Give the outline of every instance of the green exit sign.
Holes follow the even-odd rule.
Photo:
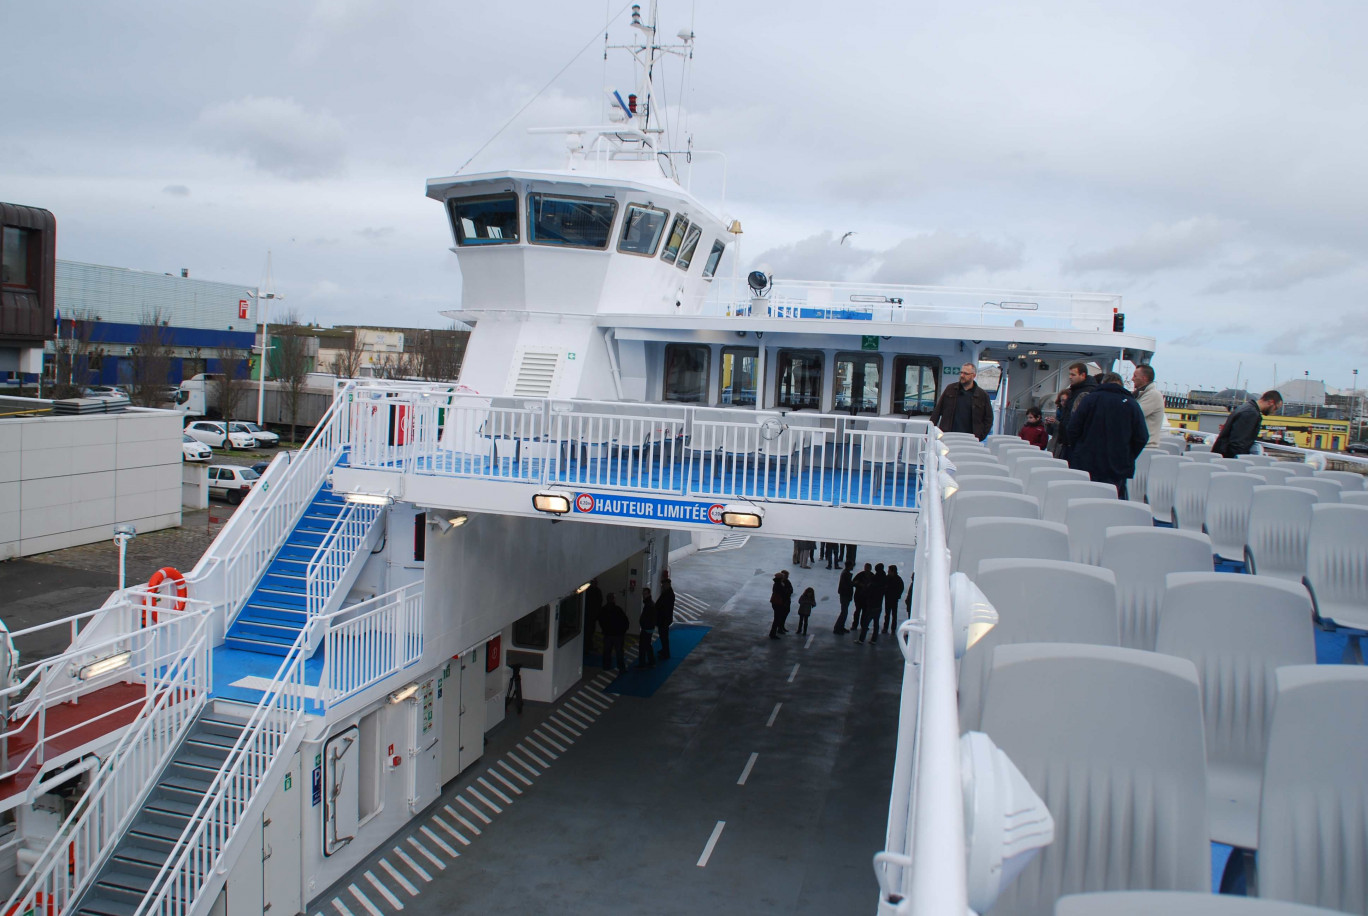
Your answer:
[[[861,349],[865,351],[877,351],[879,348],[879,340],[878,336],[868,335],[864,335],[861,339]]]

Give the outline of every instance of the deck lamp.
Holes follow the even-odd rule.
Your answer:
[[[723,507],[722,516],[722,523],[727,526],[735,528],[759,529],[763,521],[763,510],[757,506],[746,504],[729,504]]]
[[[374,494],[361,492],[343,493],[344,500],[349,503],[359,505],[379,506],[383,507],[393,504],[394,498],[387,493]]]
[[[466,524],[469,519],[468,515],[461,513],[448,516],[434,511],[430,511],[429,516],[430,522],[442,533],[458,528]]]
[[[938,475],[938,481],[943,499],[947,499],[954,495],[959,490],[959,485],[953,476],[945,470],[941,470]]]
[[[963,573],[953,573],[950,578],[950,585],[955,656],[960,658],[998,623],[999,617],[998,613],[982,591]]]
[[[538,511],[556,515],[563,515],[569,513],[573,500],[572,494],[563,490],[549,490],[535,493],[532,498],[533,507]]]
[[[411,683],[390,694],[388,700],[390,704],[397,704],[413,697],[418,691],[418,683]]]
[[[1041,848],[1049,845],[1054,839],[1054,822],[1046,805],[1006,754],[983,732],[967,732],[960,738],[960,765],[965,821],[966,875],[969,907],[975,912],[984,912],[993,906],[1001,892],[1008,887]]]
[[[77,676],[80,680],[89,680],[128,666],[131,660],[131,651],[125,650],[90,663],[78,669]]]
[[[581,594],[588,590],[591,585],[591,582],[586,582],[581,585],[575,590],[575,594]]]

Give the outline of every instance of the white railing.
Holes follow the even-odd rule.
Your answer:
[[[64,912],[90,881],[106,854],[138,813],[143,799],[206,703],[211,683],[210,619],[207,613],[184,614],[158,625],[170,631],[189,630],[179,641],[182,648],[152,682],[139,717],[92,777],[90,785],[38,861],[42,864],[28,874],[8,900],[4,911]]]
[[[324,661],[320,684],[323,704],[329,708],[419,661],[423,651],[423,600],[422,583],[414,583],[329,615],[324,644]]]
[[[364,542],[373,524],[380,514],[382,507],[347,503],[332,524],[307,568],[306,577],[307,615],[311,619],[322,615],[355,555]]]
[[[962,798],[956,668],[950,592],[950,561],[938,473],[940,458],[932,455],[926,466],[919,519],[912,617],[897,629],[905,660],[902,699],[885,850],[875,856],[874,865],[880,888],[879,913],[903,916],[960,916],[968,911],[964,812]]]
[[[453,393],[451,386],[361,382],[348,409],[349,467],[410,474],[612,489],[677,495],[913,510],[924,436],[930,425],[927,421],[652,404],[479,397]]]
[[[1121,307],[1120,295],[1091,293],[1018,291],[978,288],[959,288],[806,281],[776,280],[763,297],[756,297],[743,278],[715,278],[702,312],[714,317],[844,320],[991,327],[1057,328],[1109,332],[1113,329],[1113,313]]]

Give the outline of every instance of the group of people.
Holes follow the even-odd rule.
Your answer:
[[[861,572],[855,573],[855,545],[844,545],[843,555],[845,560],[837,588],[841,610],[832,631],[840,636],[858,628],[855,643],[876,642],[880,633],[889,634],[896,625],[898,600],[906,594],[906,603],[910,613],[911,587],[899,575],[896,565],[873,564],[865,563]],[[778,639],[789,632],[786,625],[791,609],[794,588],[787,569],[774,574],[770,601],[773,614],[769,638]],[[814,587],[807,587],[798,599],[798,636],[809,633],[809,619],[817,601]],[[854,619],[850,617],[852,603],[855,607]]]
[[[823,541],[820,545],[819,561],[825,561],[827,569],[840,568],[845,559],[854,562],[857,550],[857,545]],[[794,539],[793,544],[793,553],[792,562],[801,568],[811,568],[814,551],[819,548],[816,541]]]
[[[667,571],[662,571],[659,594],[654,598],[649,588],[642,589],[642,607],[638,620],[638,668],[653,668],[659,660],[670,660],[670,629],[674,622],[675,594]],[[606,670],[615,666],[620,673],[626,671],[625,644],[630,625],[628,614],[617,604],[615,595],[610,593],[605,597],[596,579],[592,579],[584,595],[586,629],[585,634],[586,644],[592,641],[596,627],[601,628],[603,641],[603,667]],[[661,651],[656,652],[654,641],[658,637]]]

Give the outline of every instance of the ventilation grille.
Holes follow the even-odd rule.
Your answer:
[[[561,356],[558,352],[544,352],[527,351],[523,355],[513,386],[513,395],[519,397],[547,397],[551,395]]]

